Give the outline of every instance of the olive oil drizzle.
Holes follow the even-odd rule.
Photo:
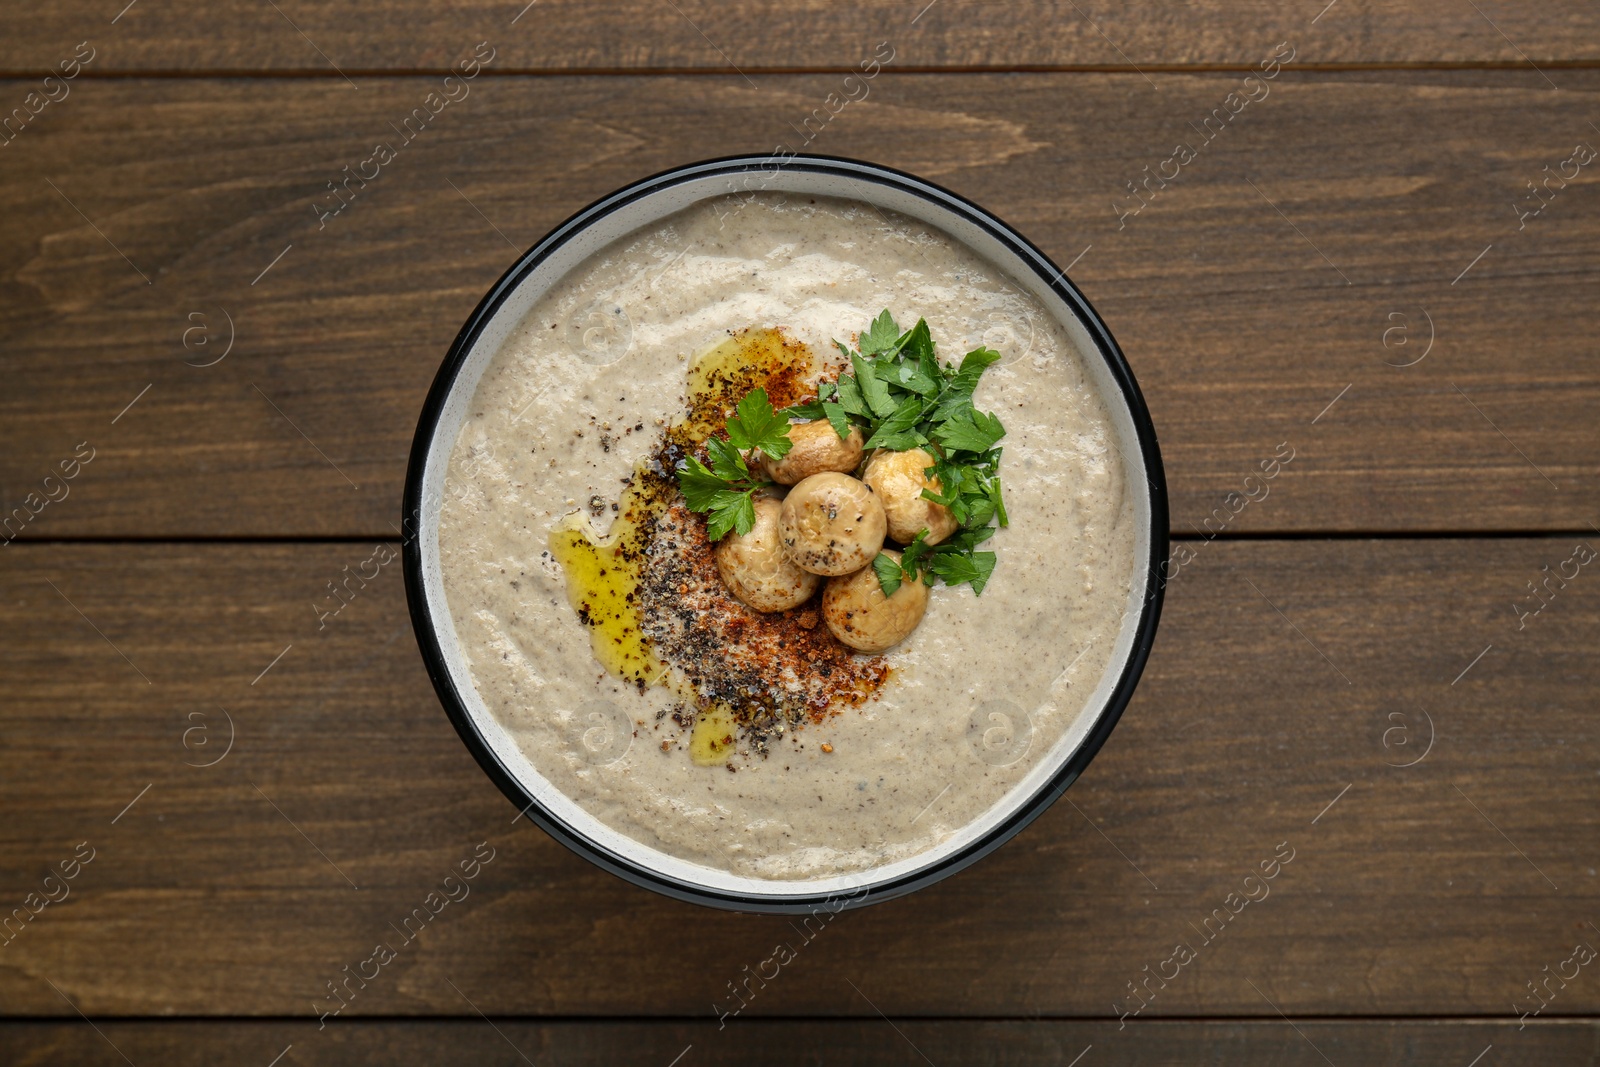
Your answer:
[[[640,581],[653,523],[676,495],[675,469],[681,458],[699,448],[733,411],[739,399],[756,387],[766,388],[770,394],[797,396],[815,369],[810,349],[772,329],[745,330],[702,352],[689,365],[685,414],[664,428],[662,445],[636,468],[630,485],[624,490],[610,531],[601,538],[581,510],[564,517],[550,531],[548,547],[564,574],[568,599],[580,621],[589,629],[594,657],[608,672],[643,689],[660,684],[698,710],[689,745],[692,761],[707,766],[725,763],[735,750],[736,711],[724,703],[704,701],[689,683],[657,656],[641,625]]]

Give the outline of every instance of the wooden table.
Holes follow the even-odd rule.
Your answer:
[[[68,0],[9,12],[0,42],[0,206],[0,510],[14,518],[0,553],[0,915],[20,915],[0,936],[0,1063],[915,1063],[1489,1065],[1597,1062],[1600,929],[1600,732],[1595,728],[1600,571],[1581,562],[1600,541],[1600,368],[1595,361],[1600,232],[1600,86],[1600,9],[1586,0],[1515,6],[1492,0],[926,3],[453,1],[193,3]],[[1145,679],[1115,735],[1066,799],[987,861],[922,893],[837,919],[737,1017],[718,1024],[729,986],[791,934],[784,919],[714,913],[634,889],[521,823],[454,736],[423,673],[394,565],[331,618],[328,586],[396,538],[403,465],[424,392],[460,322],[516,253],[598,194],[670,165],[783,144],[906,168],[983,202],[1070,270],[1122,343],[1150,402],[1167,464],[1180,566]],[[329,990],[484,841],[495,858],[339,1015],[319,1022]],[[378,176],[341,201],[329,190],[483,42],[488,65]],[[1266,497],[1238,506],[1244,477],[1285,446],[1294,454]],[[1291,850],[1265,896],[1234,912],[1247,873]],[[867,59],[889,55],[877,78],[845,82]]]

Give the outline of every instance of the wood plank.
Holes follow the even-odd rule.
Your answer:
[[[1136,216],[1125,186],[1240,84],[1239,74],[1164,77],[1158,94],[1136,75],[914,76],[883,80],[872,98],[841,113],[812,147],[924,173],[993,208],[1072,270],[1126,349],[1157,418],[1179,533],[1193,533],[1285,441],[1298,457],[1264,499],[1228,519],[1230,532],[1587,529],[1600,479],[1600,376],[1590,330],[1600,217],[1590,178],[1564,189],[1519,231],[1513,202],[1586,138],[1600,74],[1565,72],[1560,94],[1519,73],[1285,75]],[[794,140],[789,124],[818,104],[834,77],[767,77],[755,91],[735,78],[484,79],[323,230],[312,202],[433,85],[434,79],[372,79],[357,93],[312,80],[85,80],[61,109],[13,141],[0,181],[1,261],[0,507],[11,513],[81,441],[98,457],[27,529],[27,536],[392,536],[410,436],[426,389],[460,322],[519,250],[595,196],[666,166]]]
[[[106,5],[70,0],[15,19],[0,47],[0,71],[45,71],[87,37],[98,49],[93,71],[291,71],[339,77],[339,72],[441,70],[481,39],[495,44],[498,64],[513,70],[681,69],[852,68],[884,40],[895,44],[897,64],[923,68],[1086,66],[1127,70],[1203,64],[1254,64],[1280,40],[1302,42],[1307,61],[1332,64],[1535,63],[1545,66],[1600,59],[1600,19],[1592,5],[1575,0],[1515,8],[1502,4],[1463,5],[1441,0],[1391,0],[1338,6],[1319,0],[1288,6],[1248,0],[1186,4],[1035,1],[1001,5],[964,0],[763,2],[656,4],[644,0],[600,5],[571,0],[489,2],[469,0],[443,7],[418,0],[395,0],[360,12],[335,3],[299,0],[274,7],[247,3]]]
[[[901,900],[844,915],[811,939],[739,1016],[867,1016],[972,1016],[1076,1016],[1108,1022],[1146,970],[1178,971],[1141,1017],[1483,1015],[1507,1019],[1534,1006],[1527,984],[1561,968],[1578,941],[1600,946],[1596,843],[1600,838],[1600,746],[1592,716],[1600,606],[1588,567],[1519,630],[1513,600],[1573,551],[1568,538],[1212,543],[1173,585],[1155,652],[1136,698],[1103,751],[1062,803],[977,867]],[[479,841],[497,850],[476,881],[355,998],[342,1016],[465,1014],[461,993],[487,1015],[674,1015],[703,1019],[794,930],[782,918],[722,914],[660,898],[595,869],[528,825],[483,777],[445,720],[420,665],[392,566],[319,631],[315,607],[328,581],[371,555],[368,544],[15,545],[0,555],[3,766],[0,799],[0,903],[8,914],[84,841],[96,852],[61,900],[0,946],[0,1014],[37,1016],[110,1015],[280,1014],[296,1026],[315,1018],[343,967],[361,962]],[[1591,967],[1552,992],[1544,1017],[1600,1014],[1600,980]],[[1229,904],[1249,873],[1286,843],[1293,853],[1262,900]],[[1181,941],[1197,956],[1180,970],[1167,963]],[[228,751],[224,708],[238,731]]]
[[[1592,1020],[1532,1023],[1520,1033],[1515,1023],[1458,1020],[1135,1022],[1119,1034],[1109,1023],[990,1021],[865,1020],[747,1021],[718,1031],[714,1022],[628,1021],[539,1022],[473,1019],[443,1021],[368,1021],[343,1023],[318,1034],[313,1024],[272,1021],[98,1021],[102,1035],[81,1022],[0,1023],[2,1064],[62,1063],[121,1064],[113,1045],[136,1064],[264,1063],[284,1050],[284,1067],[361,1062],[524,1066],[529,1062],[575,1067],[629,1063],[707,1067],[723,1064],[885,1065],[934,1063],[1092,1065],[1099,1067],[1188,1067],[1196,1063],[1271,1063],[1294,1067],[1322,1067],[1327,1063],[1468,1063],[1492,1047],[1480,1065],[1592,1063],[1600,1047],[1600,1027]]]

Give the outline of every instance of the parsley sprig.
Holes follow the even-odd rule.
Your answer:
[[[757,450],[774,460],[782,459],[793,447],[788,435],[788,415],[774,411],[765,390],[759,387],[746,395],[738,404],[735,416],[725,421],[726,438],[710,437],[706,443],[710,466],[691,455],[677,471],[678,484],[688,506],[694,511],[708,513],[708,539],[718,541],[731,530],[741,535],[750,532],[755,520],[753,492],[772,483],[755,475],[746,463],[745,452]]]
[[[980,595],[996,566],[996,553],[976,549],[1008,523],[999,472],[1005,428],[998,416],[974,409],[973,395],[985,370],[1002,356],[984,346],[967,353],[958,365],[940,363],[925,319],[903,332],[886,308],[859,336],[856,348],[834,341],[851,366],[834,381],[820,383],[817,400],[775,411],[763,388],[747,393],[725,425],[726,437],[711,436],[705,443],[710,464],[690,456],[677,470],[678,485],[690,509],[708,514],[708,537],[715,542],[731,531],[746,535],[755,525],[754,492],[772,483],[751,471],[745,456],[756,451],[778,461],[793,447],[788,435],[789,419],[827,420],[842,440],[855,425],[864,429],[866,448],[899,451],[921,448],[934,458],[928,472],[942,490],[923,489],[922,496],[949,509],[957,524],[956,532],[937,545],[927,545],[924,529],[903,549],[899,561],[881,552],[872,565],[886,597],[907,581],[969,585]]]
[[[931,586],[936,578],[952,585],[968,583],[980,594],[994,569],[996,554],[974,550],[1007,522],[999,470],[1005,427],[996,415],[975,410],[972,397],[985,370],[1000,359],[1002,354],[982,346],[967,353],[958,365],[940,363],[925,319],[903,332],[886,308],[860,335],[855,350],[836,340],[834,344],[850,363],[850,371],[840,374],[837,383],[821,383],[816,401],[784,409],[783,417],[827,419],[842,440],[854,425],[864,429],[866,447],[902,451],[920,447],[935,458],[930,473],[943,491],[923,490],[923,497],[949,508],[959,527],[956,533],[936,546],[925,545],[922,533],[905,548],[899,563],[882,553],[873,564],[885,595],[892,595],[904,581],[920,578]]]

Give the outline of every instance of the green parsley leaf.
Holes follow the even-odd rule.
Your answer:
[[[708,511],[717,494],[727,489],[727,481],[707,468],[699,459],[690,456],[677,471],[679,487],[690,509],[699,512]]]
[[[892,373],[887,377],[890,383],[925,397],[937,396],[944,384],[944,379],[934,354],[933,342],[925,319],[920,319],[901,341],[898,360],[892,367]]]
[[[859,356],[853,356],[854,381],[875,418],[884,418],[894,413],[898,405],[890,395],[888,387],[884,380],[876,375],[874,365]]]
[[[965,414],[971,410],[974,391],[983,373],[988,367],[1002,358],[1001,354],[985,347],[981,347],[970,352],[963,358],[960,368],[949,376],[945,391],[941,395],[939,405],[930,416],[936,421],[942,421]]]
[[[844,407],[838,403],[824,400],[820,405],[822,412],[840,439],[844,441],[849,435],[851,426]]]
[[[936,553],[970,553],[977,545],[986,541],[996,533],[995,527],[985,525],[961,530],[935,547],[932,551]]]
[[[914,580],[922,571],[921,562],[934,548],[925,541],[929,530],[925,528],[918,532],[912,541],[903,551],[900,567],[906,580]],[[933,585],[933,574],[929,572],[922,575],[927,585]]]
[[[830,400],[825,397],[817,401],[794,405],[779,413],[787,419],[799,419],[808,421],[827,420],[841,439],[846,439],[850,433],[851,423],[847,411],[839,402]],[[822,383],[821,391],[826,391],[827,396],[833,396],[834,388],[831,383]]]
[[[751,475],[742,452],[730,441],[719,438],[712,438],[707,441],[707,447],[711,460],[711,469],[716,476],[728,482],[736,482],[749,479]]]
[[[930,486],[923,489],[920,495],[923,499],[948,507],[960,496],[958,477],[952,477],[948,465],[937,463],[933,467],[934,472],[931,477],[937,480],[941,486],[951,486],[942,492],[937,492]]]
[[[932,398],[940,392],[941,380],[937,374],[930,376],[917,364],[902,362],[895,367],[892,384],[927,398]]]
[[[929,561],[929,566],[946,584],[955,585],[971,583],[975,594],[981,594],[995,567],[997,558],[994,552],[973,552],[965,555],[950,553],[937,554]]]
[[[900,336],[900,330],[888,309],[884,309],[859,340],[859,351],[864,356],[871,356],[897,349]]]
[[[711,437],[704,443],[710,465],[690,455],[676,471],[679,488],[689,509],[707,514],[709,540],[717,541],[732,531],[746,535],[753,527],[755,516],[753,493],[770,483],[753,475],[743,454],[751,448],[777,460],[792,448],[787,413],[774,412],[764,389],[755,389],[739,402],[736,415],[726,422],[727,438]]]
[[[874,447],[882,448],[892,451],[905,451],[928,444],[926,436],[915,430],[908,430],[897,433],[893,433],[878,440]]]
[[[931,436],[947,449],[957,451],[986,452],[1005,434],[1005,429],[997,416],[970,410],[963,415],[950,418],[934,427]]]
[[[813,420],[823,418],[824,414],[822,403],[818,400],[807,403],[793,405],[782,410],[779,414],[786,419],[794,419]]]
[[[881,423],[864,445],[865,448],[884,447],[885,439],[908,430],[918,422],[923,410],[923,401],[912,395],[900,403],[886,419]]]
[[[918,363],[921,373],[937,385],[935,393],[939,392],[944,383],[943,372],[934,353],[931,341],[926,350],[918,354]]]
[[[746,394],[737,406],[737,414],[725,423],[729,439],[741,452],[757,448],[772,459],[781,459],[793,445],[789,439],[787,419],[773,410],[764,388],[758,388]]]
[[[904,582],[916,581],[919,577],[929,586],[934,585],[934,576],[931,571],[925,570],[921,562],[934,548],[926,543],[927,529],[922,529],[902,552],[898,562],[886,553],[881,552],[874,560],[873,567],[885,596],[890,598]]]
[[[874,558],[873,567],[885,597],[892,597],[903,582],[901,565],[885,553],[881,552]]]
[[[850,375],[841,375],[837,382],[838,389],[839,405],[850,415],[865,420],[871,420],[874,416],[854,377]]]
[[[722,490],[716,493],[709,507],[708,524],[708,539],[714,542],[719,540],[732,530],[742,535],[751,532],[755,519],[753,500],[753,490],[741,492]]]
[[[995,514],[996,508],[992,498],[986,495],[974,495],[963,496],[962,501],[966,516],[963,524],[974,527],[986,527]]]
[[[953,383],[966,388],[970,392],[986,369],[1003,358],[1002,354],[985,346],[981,346],[965,355]]]
[[[926,361],[932,361],[935,368],[937,367],[931,334],[925,319],[920,319],[906,334],[899,347],[899,351],[917,362],[918,366],[926,366]]]
[[[1002,496],[1000,477],[996,476],[989,484],[988,490],[995,507],[998,518],[998,522],[1001,527],[1009,526],[1009,522]]]

